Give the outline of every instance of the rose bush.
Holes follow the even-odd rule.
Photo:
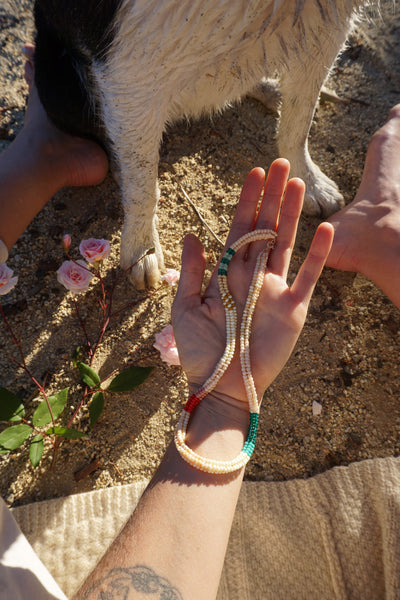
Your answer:
[[[90,284],[92,277],[92,275],[82,260],[75,261],[65,261],[57,271],[57,280],[67,289],[75,293],[81,293],[86,292]]]
[[[14,288],[18,280],[18,277],[13,277],[13,271],[4,263],[0,263],[0,295],[5,295]]]
[[[155,335],[156,342],[153,346],[160,352],[160,356],[163,361],[170,365],[180,365],[180,361],[175,339],[173,330],[172,325],[168,325],[163,328],[161,332]]]
[[[79,250],[82,256],[90,263],[98,262],[103,260],[109,256],[110,252],[110,243],[106,240],[102,239],[90,238],[86,240],[82,240],[79,246]]]
[[[75,261],[70,254],[71,238],[70,234],[64,234],[62,244],[67,259],[57,271],[57,279],[67,289],[77,294],[87,291],[92,279],[99,285],[94,286],[92,298],[98,293],[96,303],[99,309],[100,322],[93,338],[80,311],[80,303],[72,296],[78,319],[86,344],[77,346],[72,355],[73,366],[78,370],[81,382],[81,397],[77,402],[69,400],[70,388],[66,387],[50,395],[43,384],[33,374],[27,364],[20,336],[15,334],[0,303],[0,317],[3,321],[12,343],[18,348],[19,360],[13,360],[17,368],[22,370],[31,380],[38,390],[41,401],[34,411],[25,412],[25,402],[19,396],[0,385],[0,455],[12,452],[29,443],[29,458],[34,468],[38,466],[47,447],[51,446],[53,451],[53,464],[60,445],[68,440],[86,437],[86,433],[72,426],[84,406],[88,408],[89,425],[90,429],[94,427],[103,411],[106,398],[115,394],[124,393],[135,389],[145,381],[154,367],[141,367],[136,364],[142,359],[138,359],[122,370],[114,370],[106,376],[101,377],[94,367],[96,354],[103,340],[104,335],[112,318],[142,301],[140,298],[113,312],[113,304],[112,299],[116,283],[123,278],[112,272],[110,277],[105,278],[101,270],[104,269],[103,260],[110,254],[110,245],[108,241],[95,239],[83,240],[80,246],[81,253],[92,266],[82,260]],[[7,294],[15,285],[19,277],[13,277],[13,272],[3,261],[0,265],[0,295]],[[168,360],[178,364],[174,355],[174,334],[163,343]],[[103,386],[103,382],[110,379],[109,383]],[[3,423],[8,423],[7,427],[3,428]]]

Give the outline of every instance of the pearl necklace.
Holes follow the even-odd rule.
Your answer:
[[[259,415],[259,408],[256,390],[251,372],[250,351],[249,340],[252,320],[256,304],[263,283],[267,261],[276,239],[276,234],[273,230],[264,229],[249,232],[236,241],[225,253],[221,260],[218,271],[218,280],[221,299],[224,305],[226,320],[226,342],[225,351],[216,366],[212,374],[200,388],[190,397],[182,411],[181,416],[175,431],[174,439],[177,449],[184,460],[194,467],[205,472],[216,474],[230,473],[241,468],[249,461],[255,446]],[[230,261],[237,251],[245,245],[259,240],[267,240],[266,247],[258,255],[242,318],[240,330],[240,360],[242,375],[249,407],[249,425],[247,437],[241,452],[233,459],[229,461],[220,461],[202,457],[189,448],[185,442],[188,424],[191,414],[204,397],[214,389],[228,367],[234,355],[236,342],[237,314],[235,303],[230,293],[227,280],[228,269]]]

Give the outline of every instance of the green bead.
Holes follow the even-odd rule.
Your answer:
[[[246,441],[243,447],[243,449],[242,451],[248,455],[250,457],[251,457],[255,447],[255,443],[250,443]]]
[[[249,416],[250,421],[249,426],[247,438],[243,446],[243,450],[250,458],[254,450],[256,441],[258,425],[259,417],[259,413],[250,413]]]

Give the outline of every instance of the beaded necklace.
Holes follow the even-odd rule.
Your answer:
[[[218,272],[218,280],[221,299],[224,305],[226,321],[226,344],[224,352],[211,375],[195,394],[191,395],[183,409],[174,436],[175,445],[184,460],[194,467],[205,472],[216,474],[230,473],[239,469],[247,463],[251,456],[255,446],[259,415],[259,407],[256,390],[251,372],[250,351],[249,340],[252,320],[256,304],[263,283],[268,256],[275,243],[276,233],[268,229],[250,231],[240,238],[228,248],[221,260]],[[202,457],[189,448],[185,441],[187,429],[191,414],[204,397],[216,386],[231,362],[235,351],[237,322],[237,312],[235,304],[229,290],[227,278],[229,263],[238,250],[247,244],[266,239],[266,247],[258,255],[241,322],[240,331],[240,360],[242,375],[249,407],[249,425],[247,437],[241,452],[233,459],[229,461],[220,461]]]

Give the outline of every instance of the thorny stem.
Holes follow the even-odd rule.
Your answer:
[[[21,359],[22,363],[18,363],[15,359],[11,359],[16,363],[18,367],[26,373],[38,388],[40,393],[44,396],[51,418],[53,426],[55,426],[55,422],[51,407],[46,393],[43,385],[39,383],[27,367],[24,354],[22,348],[20,340],[17,339],[11,326],[8,321],[0,303],[0,313],[7,328],[12,338],[13,343],[17,346]]]
[[[80,315],[78,304],[74,293],[72,293],[72,297],[74,302],[75,307],[78,320],[83,331],[86,339],[88,350],[89,355],[92,361],[92,359],[93,353],[91,343],[84,323]]]
[[[56,446],[56,441],[54,441],[52,437],[43,432],[41,432],[41,436],[42,435],[50,442],[53,447],[53,450],[54,452],[52,464],[53,464],[55,458]]]
[[[74,411],[67,424],[67,428],[70,428],[76,416],[82,407],[86,398],[92,393],[96,392],[87,391],[88,387],[86,385],[84,393],[75,410]],[[52,469],[55,462],[57,452],[64,438],[58,436],[54,444],[54,451],[51,466]]]
[[[0,303],[0,312],[4,322],[11,336],[14,343],[17,347],[19,351],[22,361],[22,362],[26,370],[26,367],[24,355],[21,346],[20,342],[16,337],[8,321],[1,305]]]
[[[90,366],[92,366],[93,360],[98,347],[100,344],[110,320],[110,316],[112,303],[112,293],[114,289],[115,285],[113,285],[112,289],[109,293],[109,301],[107,304],[107,291],[105,288],[103,279],[101,275],[100,268],[98,268],[97,273],[100,283],[102,293],[102,297],[99,302],[103,315],[103,320],[102,324],[92,355],[90,359]]]
[[[93,390],[88,392],[88,388],[86,385],[84,393],[81,399],[73,413],[73,414],[68,422],[67,427],[70,428],[76,416],[83,405],[85,399],[96,391]],[[57,448],[60,445],[58,444]]]

